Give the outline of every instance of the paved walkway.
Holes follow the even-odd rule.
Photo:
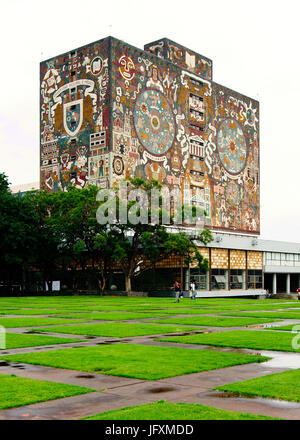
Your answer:
[[[215,387],[229,383],[286,371],[292,369],[300,368],[300,353],[277,352],[186,344],[176,344],[154,341],[159,335],[124,338],[92,337],[52,333],[58,337],[66,336],[74,339],[74,343],[62,344],[49,346],[12,349],[1,351],[0,358],[0,374],[13,374],[17,376],[89,387],[97,391],[89,394],[64,398],[0,411],[0,420],[30,419],[35,420],[74,420],[94,414],[119,408],[153,402],[163,399],[172,402],[198,403],[232,411],[237,411],[295,420],[300,420],[300,404],[296,403],[269,399],[236,397],[211,390]],[[1,355],[39,351],[47,351],[82,346],[92,346],[111,343],[125,343],[162,346],[173,346],[197,350],[205,349],[238,353],[253,353],[271,357],[271,360],[263,363],[248,364],[181,376],[155,381],[149,381],[75,371],[27,364],[7,363],[1,360]],[[206,327],[205,331],[212,332],[245,329],[245,327],[226,328]],[[25,333],[31,328],[6,329],[12,333]],[[285,325],[296,321],[286,320],[279,323],[273,323],[272,326]],[[246,328],[253,331],[261,329],[263,325],[256,325]],[[84,342],[75,342],[75,339],[82,339]],[[94,320],[92,324],[99,322]]]
[[[259,353],[270,356],[274,356],[272,360],[264,363],[248,364],[181,376],[155,381],[148,381],[97,374],[33,365],[10,363],[6,366],[4,361],[2,365],[0,356],[0,373],[41,380],[84,386],[97,390],[93,393],[61,399],[0,411],[0,420],[18,419],[71,420],[122,407],[152,402],[163,399],[172,402],[200,403],[224,409],[298,420],[300,419],[300,404],[296,404],[267,399],[246,399],[230,397],[224,398],[223,393],[213,392],[212,388],[225,384],[248,379],[300,367],[300,354],[239,349],[219,347],[196,346],[191,344],[175,344],[179,347],[199,350],[207,348],[222,351],[246,353]],[[65,344],[61,346],[41,347],[6,350],[6,353],[24,353],[38,349],[42,351],[57,349],[75,346],[92,346],[96,343],[109,342],[114,339],[102,338],[98,338],[78,344]],[[153,337],[137,337],[124,340],[118,342],[165,346],[174,346],[174,344],[153,341]]]

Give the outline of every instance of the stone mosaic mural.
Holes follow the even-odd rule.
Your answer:
[[[108,40],[103,40],[41,63],[40,70],[41,92],[41,147],[40,188],[49,191],[65,190],[70,185],[74,185],[79,188],[85,187],[89,182],[104,187],[109,186],[109,123],[108,100]]]
[[[113,38],[109,38],[75,51],[41,64],[41,187],[50,191],[66,189],[70,183],[82,188],[88,184],[95,184],[101,187],[116,186],[127,176],[158,180],[164,187],[180,189],[185,200],[206,210],[206,223],[212,229],[259,233],[260,224],[259,175],[259,106],[258,102],[211,81],[212,61],[180,46],[165,39],[146,46],[147,51],[141,50]],[[185,52],[194,57],[192,62]]]

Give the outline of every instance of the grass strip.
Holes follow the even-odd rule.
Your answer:
[[[300,349],[296,349],[292,348],[292,340],[295,335],[291,333],[287,333],[275,331],[255,330],[256,331],[246,330],[235,330],[233,331],[207,333],[192,335],[182,336],[166,337],[158,339],[160,341],[180,343],[218,346],[227,347],[251,349],[269,350],[293,352],[300,352]]]
[[[148,380],[155,380],[221,368],[230,366],[264,361],[269,358],[260,356],[204,350],[194,350],[172,347],[147,346],[131,344],[115,344],[93,347],[81,347],[70,349],[62,349],[49,352],[29,353],[4,356],[3,359],[10,361],[83,371]]]
[[[260,317],[284,319],[296,319],[300,320],[300,312],[298,313],[293,311],[289,311],[275,312],[261,311],[263,312],[256,312],[258,313],[253,312],[233,313],[229,312],[231,313],[226,312],[225,314],[229,316],[248,317]]]
[[[32,335],[12,333],[6,333],[6,346],[5,350],[8,349],[22,348],[38,346],[54,345],[58,344],[83,342],[82,340],[71,338],[50,336],[46,335]],[[0,351],[1,354],[1,348]]]
[[[300,332],[300,323],[296,324],[282,326],[265,328],[265,330],[276,330],[283,331],[296,332]]]
[[[112,321],[135,320],[154,317],[161,317],[167,315],[162,311],[161,313],[157,311],[153,313],[137,313],[127,312],[119,313],[109,312],[95,313],[93,312],[89,313],[67,314],[60,314],[59,316],[62,318],[74,318],[78,317],[80,319],[99,320]]]
[[[259,415],[224,410],[198,404],[177,403],[173,403],[162,401],[158,401],[158,402],[122,408],[118,410],[114,410],[102,413],[82,419],[83,420],[276,420],[275,418]]]
[[[218,317],[214,317],[204,316],[198,317],[190,316],[192,317],[179,318],[170,318],[158,320],[154,320],[150,321],[160,324],[174,324],[185,325],[183,324],[192,325],[212,326],[216,327],[240,327],[250,325],[261,324],[263,323],[274,322],[274,320],[266,318],[236,318]]]
[[[296,370],[292,370],[280,373],[273,374],[257,378],[251,379],[245,381],[228,384],[215,388],[216,389],[222,391],[236,393],[239,395],[254,396],[300,402],[300,369]]]
[[[27,309],[23,309],[19,308],[21,309],[5,310],[2,309],[0,312],[0,315],[25,315],[23,316],[30,315],[49,315],[53,314],[53,315],[58,313],[58,311],[54,309],[33,309],[31,310]]]
[[[13,375],[6,375],[0,374],[0,387],[1,391],[0,396],[0,409],[4,409],[22,406],[40,402],[63,398],[78,395],[94,392],[95,390],[83,387],[52,382],[36,380],[27,378],[17,377]]]
[[[22,317],[18,318],[0,318],[0,325],[6,328],[14,328],[25,327],[42,326],[70,324],[74,323],[75,324],[86,322],[86,320],[70,319],[71,320],[66,319],[46,318],[25,318]]]
[[[199,328],[191,327],[182,327],[174,325],[152,325],[145,323],[146,324],[123,323],[104,323],[102,324],[83,324],[79,326],[72,325],[70,326],[53,327],[32,329],[33,331],[69,334],[93,336],[116,337],[120,338],[129,337],[160,334],[182,332],[195,330],[199,330]]]

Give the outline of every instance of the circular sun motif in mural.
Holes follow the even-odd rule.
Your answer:
[[[241,127],[237,121],[233,119],[229,118],[222,121],[218,129],[217,136],[217,147],[219,156],[222,164],[226,171],[231,174],[235,175],[240,173],[244,168],[246,164],[247,156],[247,144],[245,136],[243,131]]]
[[[119,71],[122,76],[125,80],[131,81],[134,78],[135,74],[135,66],[131,58],[125,55],[123,55],[119,60]]]
[[[113,169],[116,175],[122,175],[124,170],[124,165],[122,157],[118,156],[115,156],[113,162]]]
[[[136,133],[140,142],[147,151],[153,155],[160,156],[164,154],[172,147],[175,137],[176,131],[175,118],[170,105],[165,96],[157,90],[153,89],[146,89],[137,96],[134,108],[134,125]]]

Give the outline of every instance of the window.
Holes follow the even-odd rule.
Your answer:
[[[200,81],[193,78],[190,78],[190,82],[194,85],[202,88],[203,86],[203,82]]]
[[[231,269],[230,274],[230,288],[233,289],[241,289],[243,286],[243,270],[241,269]]]
[[[248,270],[248,288],[251,289],[258,289],[262,288],[262,271],[258,270]]]
[[[193,124],[189,125],[192,126],[190,127],[198,131],[203,131],[204,130],[203,127],[198,126]]]

